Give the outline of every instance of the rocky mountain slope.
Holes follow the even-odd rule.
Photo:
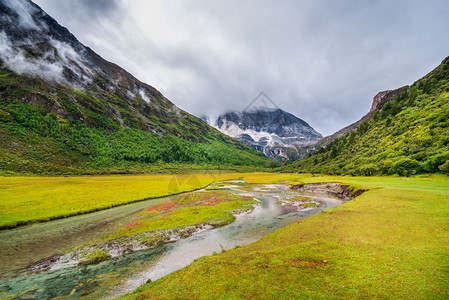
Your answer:
[[[293,159],[301,157],[304,153],[302,147],[313,144],[321,139],[322,135],[316,131],[308,124],[304,121],[289,113],[280,109],[264,109],[260,108],[254,111],[232,112],[223,114],[212,120],[208,120],[209,124],[213,126],[222,132],[275,160]]]
[[[392,174],[397,173],[403,175],[422,173],[449,172],[449,56],[440,65],[427,75],[410,86],[406,86],[396,90],[381,92],[374,97],[372,107],[368,114],[359,121],[341,130],[329,138],[329,141],[319,141],[325,144],[315,155],[282,168],[286,171],[316,172],[334,174],[368,175],[379,174]]]
[[[373,97],[372,107],[371,105],[370,111],[359,120],[343,128],[331,135],[323,138],[315,144],[310,146],[305,148],[311,153],[318,150],[322,147],[326,147],[326,145],[330,143],[336,139],[341,137],[354,131],[363,123],[369,120],[373,115],[377,111],[381,110],[383,105],[409,88],[409,86],[405,86],[394,90],[381,91]]]
[[[178,108],[153,87],[140,81],[119,66],[105,60],[89,48],[80,43],[67,29],[61,26],[38,6],[28,0],[0,0],[0,100],[1,170],[8,171],[40,173],[51,172],[89,172],[93,170],[128,172],[132,169],[141,170],[149,164],[177,163],[235,165],[265,165],[268,161],[262,156],[209,126],[201,120]]]

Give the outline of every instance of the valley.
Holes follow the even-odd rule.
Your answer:
[[[446,298],[449,294],[447,288],[449,281],[446,271],[449,264],[447,253],[449,236],[447,231],[449,181],[447,177],[429,177],[404,179],[396,177],[353,177],[294,175],[267,175],[247,176],[248,182],[271,183],[281,180],[288,180],[304,182],[319,182],[340,181],[369,191],[339,207],[326,211],[280,230],[248,246],[227,251],[219,255],[201,258],[186,268],[143,286],[121,299],[164,298],[178,297],[207,299],[223,293],[232,298],[277,298],[281,297],[300,298],[382,298],[386,296],[397,298]]]
[[[109,298],[131,291],[143,283],[141,278],[155,280],[188,265],[198,258],[249,244],[278,229],[343,203],[335,196],[294,191],[284,184],[248,184],[242,179],[248,176],[258,177],[258,174],[234,174],[239,180],[220,181],[196,192],[185,193],[181,195],[142,201],[76,217],[21,227],[14,230],[0,233],[1,270],[3,283],[0,288],[4,292],[1,297],[34,297],[43,299],[66,295],[77,297],[83,295],[94,299],[100,295]],[[154,179],[147,176],[139,179],[150,184]],[[16,190],[24,188],[22,183],[8,188]],[[45,183],[54,184],[52,179],[38,178]],[[80,179],[66,180],[65,185],[76,183]],[[130,178],[114,177],[114,181],[124,181]],[[23,287],[34,287],[31,291]]]
[[[137,1],[69,1],[35,0],[60,18],[61,24],[31,0],[0,0],[0,299],[449,299],[449,60],[445,38],[447,3],[417,8],[420,4],[352,3],[293,1],[237,4]],[[441,31],[427,29],[434,23],[443,24]],[[279,108],[262,89],[279,100]],[[423,12],[433,11],[439,16],[431,18]]]
[[[213,184],[196,192],[141,201],[83,215],[31,225],[0,232],[0,250],[2,254],[2,298],[18,296],[45,299],[59,296],[96,298],[100,296],[112,298],[142,287],[124,298],[181,297],[180,290],[187,297],[210,298],[216,293],[232,291],[232,297],[249,297],[248,293],[261,296],[319,297],[331,294],[337,297],[378,297],[387,293],[402,297],[410,297],[411,286],[418,287],[419,296],[433,295],[446,296],[447,277],[443,274],[448,262],[444,255],[449,250],[445,242],[449,237],[447,231],[449,178],[441,176],[426,176],[409,178],[393,177],[359,177],[315,176],[304,174],[236,173],[218,175],[204,182]],[[86,264],[82,264],[73,259],[92,245],[102,248],[105,241],[113,241],[119,237],[140,237],[138,233],[149,230],[160,235],[157,230],[176,227],[180,233],[191,224],[213,224],[195,231],[187,231],[181,236],[172,235],[168,244],[159,238],[142,248],[137,240],[124,248],[129,249],[121,255],[95,259]],[[314,184],[306,192],[288,188],[318,182],[340,182],[349,186],[349,190],[359,196],[352,200],[339,200],[333,196],[313,193]],[[3,178],[3,190],[27,191],[29,184],[38,181],[47,183],[46,193],[59,193],[51,186],[60,185],[55,178],[10,178]],[[126,176],[100,177],[103,182],[121,182],[120,186],[132,189],[137,178]],[[241,211],[231,220],[220,213],[214,217],[214,209]],[[177,175],[176,182],[185,182],[187,191],[195,187],[187,185],[187,178],[199,175]],[[79,184],[80,178],[63,178],[63,185]],[[153,176],[141,176],[141,186],[155,182]],[[250,204],[249,209],[239,210],[239,196]],[[296,199],[304,207],[298,210],[289,199]],[[161,180],[158,185],[170,190],[170,179],[163,184]],[[282,282],[282,289],[269,284],[273,280]],[[377,282],[381,277],[383,290],[379,290]],[[294,288],[299,280],[303,283],[301,289]],[[330,185],[328,191],[334,193],[336,188]],[[111,200],[121,196],[110,193]],[[254,282],[264,282],[264,289]],[[319,187],[317,191],[324,192],[327,188]],[[373,260],[386,262],[373,265]],[[356,190],[366,190],[361,196]],[[437,274],[430,280],[429,273]],[[221,277],[231,273],[236,276]],[[145,223],[148,216],[152,223]],[[278,201],[286,201],[287,207]],[[155,282],[144,284],[149,279]]]

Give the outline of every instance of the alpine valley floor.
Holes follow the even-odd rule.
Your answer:
[[[0,220],[10,219],[17,229],[3,229],[3,234],[27,228],[22,222],[44,221],[66,216],[65,212],[86,213],[86,217],[93,215],[84,209],[93,205],[97,210],[133,202],[137,200],[198,189],[214,182],[238,178],[249,184],[285,184],[294,185],[319,182],[338,182],[349,185],[352,192],[362,189],[369,190],[361,195],[337,207],[329,209],[276,231],[254,243],[200,258],[187,267],[144,285],[121,298],[126,299],[172,299],[299,298],[382,298],[448,299],[449,292],[449,177],[440,175],[423,175],[405,178],[399,177],[362,177],[272,173],[231,173],[223,174],[211,172],[206,174],[178,175],[55,177],[0,177],[0,197],[3,203],[10,203],[9,207],[16,207],[15,211],[1,209]],[[222,183],[215,183],[201,192],[223,198],[227,192]],[[207,202],[204,209],[224,209],[236,201],[248,200],[226,196],[230,202],[221,202],[214,206]],[[179,218],[167,218],[161,228],[171,228],[181,222]],[[198,211],[197,206],[182,208],[178,210],[186,213]],[[162,207],[170,202],[161,198],[152,204]],[[60,199],[66,206],[55,206],[51,199]],[[29,202],[17,195],[33,195]],[[182,196],[186,205],[195,199]],[[100,268],[102,264],[95,264],[87,268]],[[25,215],[27,211],[35,212],[33,216]],[[191,221],[189,215],[183,215],[183,219]],[[149,278],[141,278],[144,283]]]
[[[198,259],[190,266],[141,287],[123,299],[144,299],[181,298],[187,299],[246,298],[322,298],[433,299],[448,299],[449,292],[449,177],[438,176],[406,178],[394,177],[348,177],[278,174],[255,174],[245,176],[246,181],[252,183],[276,183],[284,181],[294,184],[301,182],[339,182],[350,184],[353,189],[365,188],[369,191],[341,206],[328,210],[282,229],[252,244],[215,255]]]

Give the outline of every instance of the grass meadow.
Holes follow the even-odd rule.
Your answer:
[[[200,258],[190,266],[141,287],[133,293],[126,295],[123,299],[152,299],[173,298],[204,299],[221,298],[249,298],[380,299],[448,299],[449,293],[449,178],[441,176],[407,178],[393,177],[348,177],[281,174],[248,174],[244,180],[254,183],[277,183],[281,182],[296,183],[337,181],[352,185],[354,189],[367,187],[369,191],[339,207],[328,210],[282,229],[250,245],[233,249],[217,255]]]
[[[236,173],[226,174],[69,177],[0,177],[0,226],[4,228],[89,212],[153,197],[159,197],[205,187],[213,182],[243,177],[247,183],[269,184],[274,183],[294,184],[316,182],[340,182],[351,185],[353,190],[361,188],[370,190],[341,206],[331,209],[279,230],[255,243],[199,259],[187,267],[141,287],[131,294],[125,295],[123,299],[143,299],[179,298],[200,299],[222,298],[284,298],[383,299],[390,298],[449,299],[449,180],[448,176],[376,177],[327,176],[305,174]],[[148,209],[141,218],[117,234],[121,236],[158,228],[167,228],[209,221],[212,217],[221,222],[231,222],[231,214],[223,215],[228,210],[244,208],[251,203],[250,199],[230,199],[212,188],[205,192],[201,203],[196,204],[187,196],[181,199],[175,210],[168,201]]]
[[[241,177],[243,174],[231,173],[222,174],[209,172],[202,174],[178,175],[149,175],[127,176],[120,175],[108,176],[62,177],[0,177],[0,229],[11,228],[26,224],[47,221],[109,208],[146,199],[161,197],[202,188],[217,181]]]

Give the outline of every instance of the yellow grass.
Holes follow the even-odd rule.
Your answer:
[[[96,211],[145,199],[160,197],[198,189],[207,186],[213,182],[241,177],[244,174],[232,173],[221,174],[207,173],[206,174],[176,175],[107,176],[73,177],[0,177],[0,228],[10,228],[29,223],[38,222]]]

